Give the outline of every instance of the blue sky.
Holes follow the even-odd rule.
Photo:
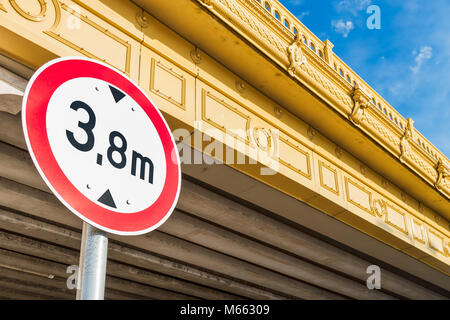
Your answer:
[[[281,0],[282,4],[298,17],[306,26],[322,40],[329,39],[335,46],[333,50],[356,72],[406,118],[410,117],[414,119],[416,128],[432,143],[449,158],[450,154],[450,0]],[[378,5],[381,10],[381,30],[371,30],[367,28],[366,22],[370,15],[366,11],[370,5]]]

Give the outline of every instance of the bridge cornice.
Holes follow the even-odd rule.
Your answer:
[[[325,53],[321,56],[316,53],[330,51],[330,43],[326,46],[327,41],[322,42],[297,19],[291,14],[277,1],[267,1],[272,7],[272,12],[277,8],[282,12],[282,16],[289,15],[290,22],[295,20],[295,26],[298,31],[297,36],[282,25],[282,21],[278,21],[274,16],[263,7],[264,1],[251,0],[247,1],[237,0],[197,0],[203,5],[220,17],[229,21],[245,36],[258,44],[270,53],[269,57],[287,70],[291,77],[320,86],[326,93],[329,99],[335,103],[331,105],[339,112],[344,112],[353,123],[355,107],[359,109],[360,102],[351,98],[360,98],[361,94],[356,91],[364,92],[365,97],[370,103],[362,104],[378,120],[364,121],[364,116],[357,120],[357,124],[362,131],[375,138],[386,150],[393,154],[403,163],[418,174],[431,186],[436,186],[438,179],[438,164],[440,159],[449,160],[415,129],[408,128],[408,120],[404,118],[340,59],[334,52],[328,61],[325,60]],[[289,57],[288,49],[295,41],[296,36],[305,39],[299,42],[304,53],[305,59],[303,66],[296,74],[292,73],[292,67]],[[440,188],[435,189],[445,197],[450,200],[450,182],[444,182],[440,179]],[[412,131],[408,138],[408,142],[411,147],[406,153],[400,141],[407,130]],[[346,79],[347,73],[354,83],[349,83]],[[341,68],[346,68],[341,77],[339,73]],[[315,52],[310,47],[311,42],[315,46]],[[332,67],[337,62],[337,71]],[[377,101],[382,101],[378,107]],[[248,11],[253,8],[253,12]]]

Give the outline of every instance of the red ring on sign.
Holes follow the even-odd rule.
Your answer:
[[[181,175],[178,156],[173,160],[172,152],[177,152],[175,144],[167,124],[158,110],[140,88],[127,78],[110,67],[92,60],[81,58],[73,58],[71,59],[59,59],[55,62],[51,62],[38,71],[27,89],[24,114],[26,130],[25,134],[31,154],[47,183],[56,194],[72,211],[88,222],[95,225],[104,230],[121,234],[140,234],[150,231],[166,220],[172,211],[179,194]],[[63,172],[56,160],[50,146],[46,125],[46,117],[49,101],[56,89],[67,81],[82,77],[88,77],[103,80],[115,86],[127,94],[141,106],[156,129],[163,145],[166,162],[166,177],[163,189],[158,199],[149,208],[133,213],[122,213],[109,210],[94,203],[81,193],[69,180]]]

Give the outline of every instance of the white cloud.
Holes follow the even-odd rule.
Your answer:
[[[414,50],[412,54],[415,55],[415,65],[409,68],[411,69],[413,73],[417,74],[420,70],[424,62],[432,58],[433,54],[433,48],[429,46],[423,46],[425,47],[421,47],[420,52],[417,52],[417,50]]]
[[[341,19],[342,20],[333,20],[332,22],[332,26],[335,32],[343,35],[344,38],[348,38],[347,37],[350,32],[350,31],[354,29],[354,25],[352,21],[345,21]]]
[[[344,11],[352,13],[353,15],[357,15],[359,11],[366,10],[369,5],[370,5],[372,1],[370,0],[339,0],[335,5],[336,11],[340,12]]]
[[[301,21],[302,21],[304,17],[308,16],[308,15],[311,13],[307,11],[305,12],[301,12],[298,16],[297,14],[297,18]]]
[[[289,0],[288,2],[292,5],[297,6],[301,5],[303,1],[301,0]]]

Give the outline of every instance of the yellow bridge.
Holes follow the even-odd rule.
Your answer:
[[[78,263],[81,222],[57,201],[35,170],[26,149],[20,122],[21,101],[26,84],[34,70],[55,57],[80,55],[104,61],[130,77],[145,90],[165,116],[184,153],[183,176],[181,196],[177,209],[167,223],[146,237],[111,237],[106,298],[207,299],[349,299],[445,299],[450,289],[450,168],[448,159],[415,129],[413,119],[405,119],[333,52],[333,43],[319,39],[276,0],[0,0],[0,298],[73,298],[75,293],[66,288],[66,266]],[[366,286],[369,265],[380,265],[382,279],[381,290],[369,290]]]

